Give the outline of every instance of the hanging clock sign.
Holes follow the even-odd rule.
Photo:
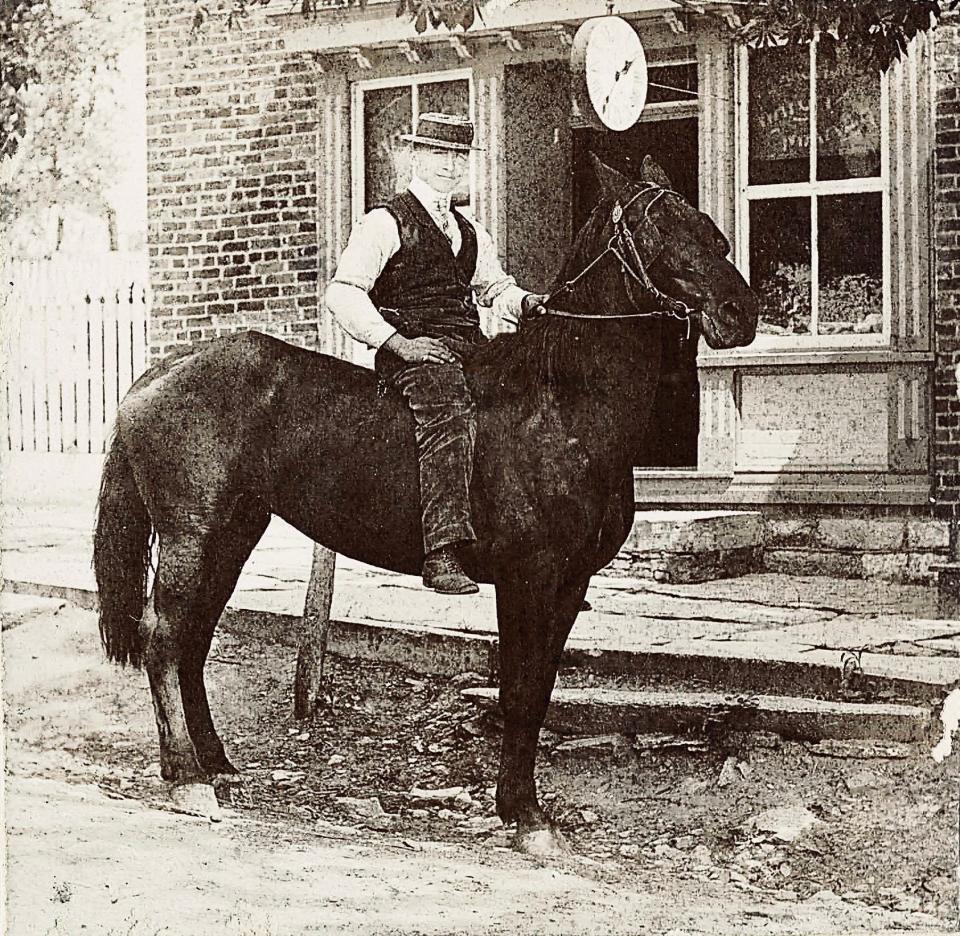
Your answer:
[[[620,17],[608,15],[588,20],[581,25],[573,39],[571,63],[574,98],[583,117],[594,126],[623,132],[635,124],[645,106],[648,80],[646,58],[639,36],[631,25]]]

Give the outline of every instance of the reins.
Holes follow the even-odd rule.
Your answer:
[[[565,318],[587,320],[617,320],[659,317],[668,317],[687,323],[686,339],[691,338],[693,322],[698,313],[681,301],[667,295],[657,288],[651,280],[637,248],[633,233],[624,220],[626,211],[643,195],[658,187],[652,183],[647,183],[622,206],[618,197],[611,212],[614,229],[605,249],[575,276],[561,285],[544,299],[544,315]],[[639,308],[643,298],[653,299],[657,307],[649,311],[604,315],[577,313],[548,308],[550,301],[562,293],[570,291],[609,254],[613,254],[619,261],[628,297],[634,308]],[[679,194],[670,189],[660,188],[647,205],[642,220],[646,220],[653,205],[666,194]],[[638,284],[645,294],[639,302],[634,294],[634,283]]]
[[[689,340],[692,335],[692,324],[696,317],[696,311],[688,308],[688,314],[683,314],[667,309],[653,310],[646,312],[624,313],[603,315],[593,314],[573,313],[561,310],[547,309],[540,315],[546,316],[582,320],[604,320],[608,321],[615,320],[634,319],[652,317],[663,317],[672,318],[685,323],[687,327],[683,340]]]

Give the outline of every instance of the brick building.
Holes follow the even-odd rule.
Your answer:
[[[364,8],[320,10],[315,19],[262,7],[240,32],[213,26],[191,41],[190,11],[183,2],[151,3],[148,14],[148,143],[150,271],[154,298],[150,343],[155,356],[178,344],[252,327],[368,363],[317,302],[355,218],[405,180],[400,136],[420,111],[447,108],[471,115],[483,141],[460,201],[491,229],[507,266],[528,289],[545,288],[596,194],[588,156],[593,151],[628,173],[649,152],[668,168],[675,186],[712,216],[733,242],[735,260],[764,298],[761,331],[753,346],[732,351],[689,350],[669,335],[651,445],[637,456],[637,505],[743,509],[762,515],[748,553],[769,567],[924,580],[931,562],[948,551],[948,521],[960,500],[960,75],[960,24],[955,17],[915,43],[907,59],[882,76],[845,55],[834,61],[816,47],[748,50],[733,45],[726,23],[732,8],[707,1],[704,15],[689,15],[669,0],[625,0],[617,8],[644,39],[651,83],[647,106],[638,125],[622,133],[599,129],[571,101],[570,43],[579,22],[602,11],[592,0],[521,0],[490,11],[469,32],[417,34],[391,3],[372,1]],[[717,549],[742,547],[736,537]]]

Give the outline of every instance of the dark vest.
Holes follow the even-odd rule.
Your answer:
[[[370,292],[371,299],[386,320],[406,338],[424,337],[451,338],[473,342],[482,340],[477,309],[470,284],[476,270],[477,240],[474,228],[458,211],[453,211],[462,238],[461,251],[454,256],[450,243],[418,199],[410,191],[404,191],[382,206],[390,212],[398,225],[400,248],[388,261]]]

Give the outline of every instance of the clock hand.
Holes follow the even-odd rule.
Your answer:
[[[601,108],[602,112],[606,110],[610,102],[610,99],[616,87],[617,82],[619,82],[622,77],[624,77],[636,61],[636,59],[632,60],[629,60],[624,64],[623,68],[615,72],[613,85],[604,102]]]

